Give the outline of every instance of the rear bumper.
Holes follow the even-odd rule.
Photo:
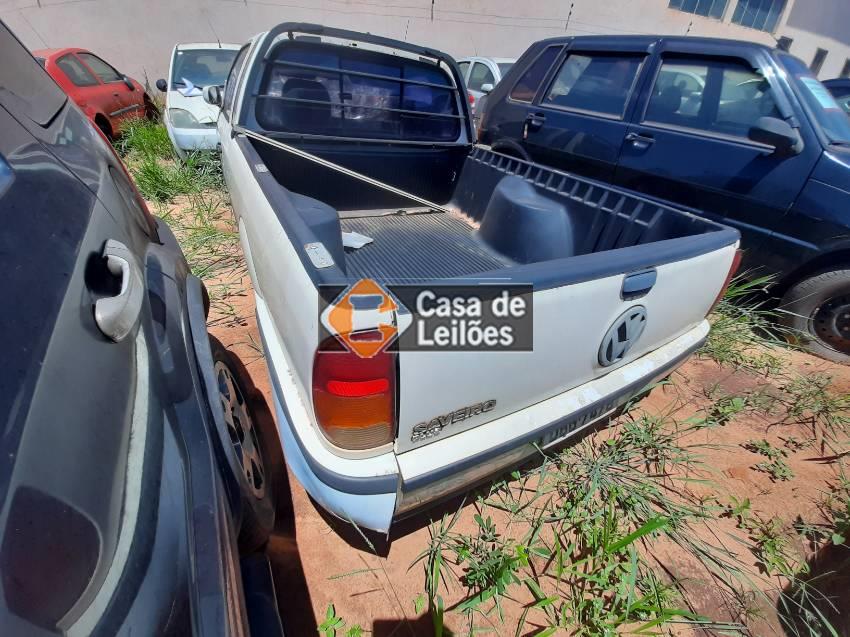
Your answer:
[[[299,397],[282,348],[264,301],[257,296],[257,314],[272,383],[277,420],[288,465],[307,492],[325,509],[339,518],[376,531],[387,532],[394,519],[407,516],[431,503],[457,492],[468,489],[490,476],[501,473],[547,447],[558,444],[608,415],[654,382],[666,376],[679,366],[703,344],[709,329],[707,320],[664,346],[599,378],[530,407],[480,426],[401,454],[390,451],[377,457],[360,460],[336,457],[322,444],[307,408]]]

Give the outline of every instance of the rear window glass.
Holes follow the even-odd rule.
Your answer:
[[[511,91],[510,98],[517,101],[530,102],[533,100],[544,78],[560,52],[562,47],[558,46],[551,46],[544,50],[537,58],[523,75]]]
[[[544,99],[543,104],[562,108],[583,110],[621,117],[642,60],[640,56],[624,56],[593,53],[595,54],[571,54],[565,61]]]
[[[453,141],[459,136],[462,118],[458,113],[456,91],[444,71],[430,63],[352,48],[341,51],[310,43],[286,43],[279,47],[265,70],[256,106],[257,121],[267,130],[347,137],[432,141]]]
[[[65,103],[66,96],[59,87],[1,21],[0,23],[0,100],[17,115],[26,117],[40,125],[46,125]]]

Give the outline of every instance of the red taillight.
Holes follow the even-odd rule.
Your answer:
[[[382,352],[371,358],[363,358],[348,351],[326,351],[328,347],[320,347],[314,357],[312,394],[315,415],[322,432],[331,443],[344,449],[357,450],[371,449],[394,441],[396,423],[396,353]]]
[[[475,100],[475,98],[473,94],[472,93],[468,93],[468,100],[470,105],[473,106],[474,106]]]
[[[719,293],[709,311],[710,314],[723,298],[740,265],[742,257],[742,250],[736,250],[731,266],[724,283]]]
[[[152,237],[157,238],[157,226],[153,216],[130,174],[109,140],[99,126],[92,123],[91,126],[99,135],[106,146],[113,156],[126,177],[129,184],[133,191],[135,198],[145,217],[150,227],[150,233]]]

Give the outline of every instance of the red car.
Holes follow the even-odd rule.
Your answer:
[[[83,111],[90,120],[101,129],[110,140],[119,132],[122,122],[134,117],[155,117],[158,113],[156,107],[139,82],[122,74],[109,64],[89,51],[77,48],[47,49],[33,51],[33,55],[51,76]]]

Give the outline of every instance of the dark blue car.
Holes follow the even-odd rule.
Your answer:
[[[3,303],[0,318],[0,565],[0,635],[212,635],[281,634],[268,563],[260,549],[271,531],[275,514],[265,438],[255,426],[235,360],[206,332],[206,298],[201,281],[193,276],[167,224],[151,217],[110,145],[0,21],[0,297]]]
[[[803,333],[812,352],[833,360],[850,363],[850,120],[827,89],[812,75],[804,63],[789,54],[757,44],[705,38],[645,36],[588,36],[550,39],[533,44],[486,99],[478,139],[498,151],[633,189],[677,204],[740,229],[745,250],[743,268],[753,275],[773,275],[773,293],[781,302],[783,321]]]

